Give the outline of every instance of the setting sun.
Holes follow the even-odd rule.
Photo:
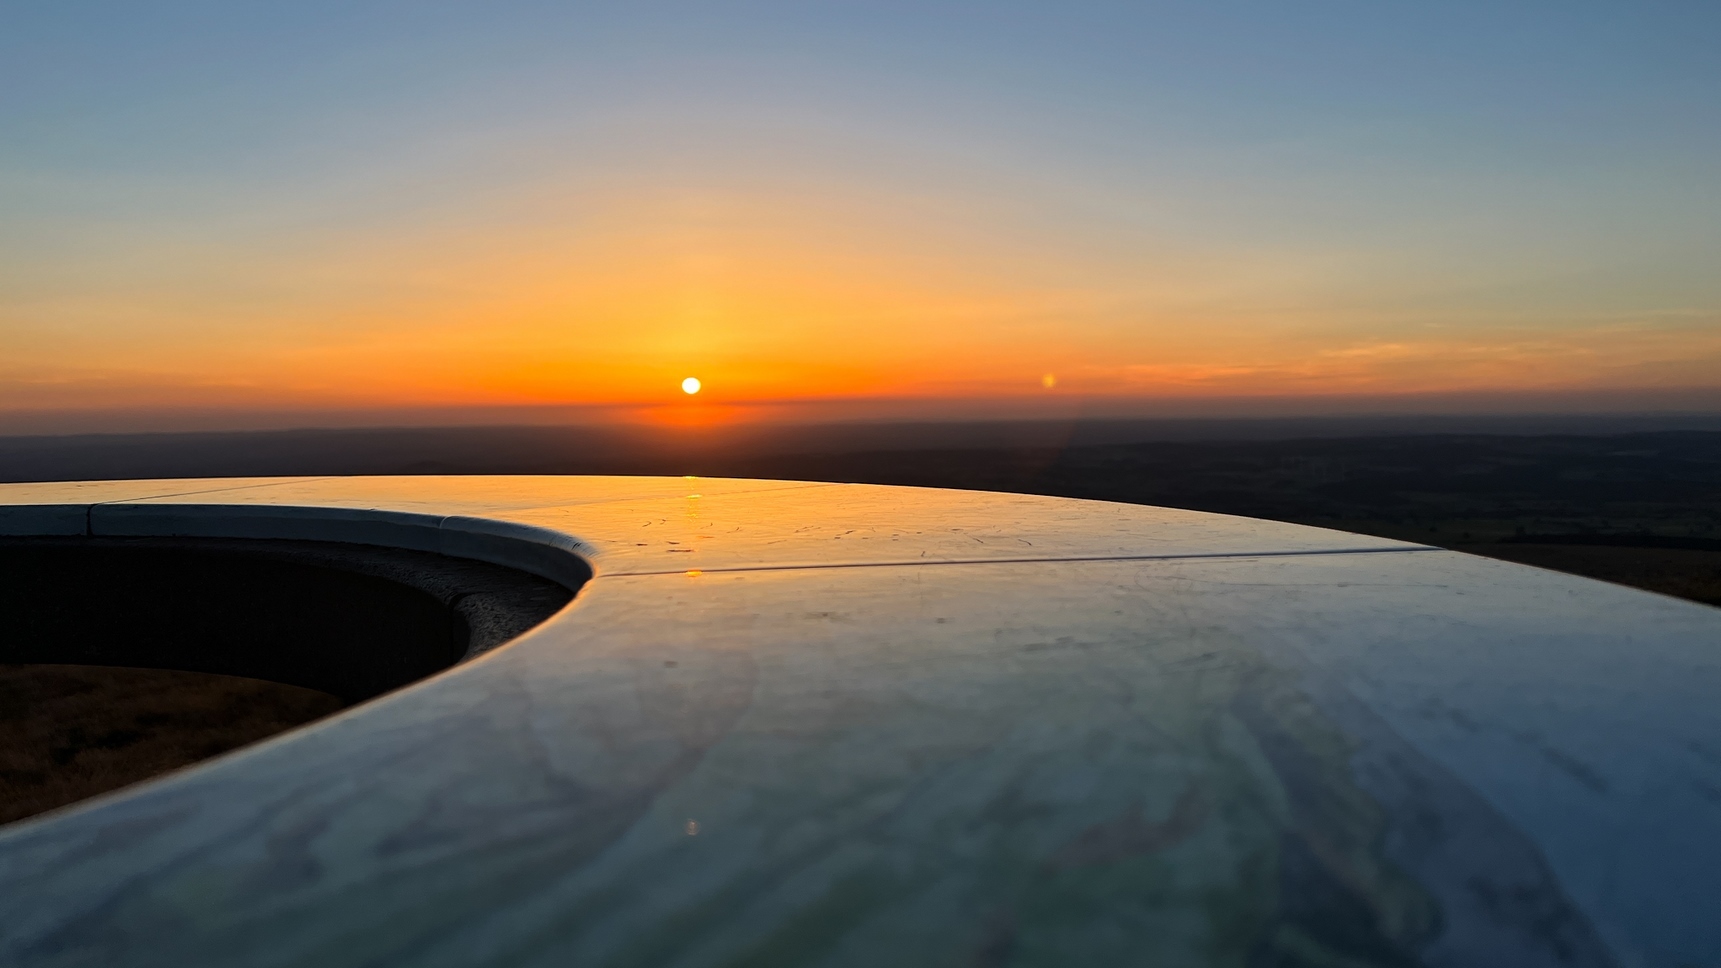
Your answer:
[[[700,380],[694,377],[687,377],[681,383],[681,388],[684,393],[690,395],[697,394],[700,390],[702,385]]]

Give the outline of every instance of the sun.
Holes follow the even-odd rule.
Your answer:
[[[684,393],[690,395],[697,394],[701,389],[702,384],[698,378],[690,376],[681,381],[680,387]]]

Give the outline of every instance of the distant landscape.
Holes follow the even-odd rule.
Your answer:
[[[1188,508],[1286,521],[1413,541],[1546,567],[1721,605],[1721,427],[1713,417],[1653,421],[1618,418],[1383,420],[993,422],[968,424],[861,424],[646,432],[616,427],[477,427],[0,438],[0,479],[8,481],[256,475],[437,474],[690,474],[892,484],[1020,492]]]

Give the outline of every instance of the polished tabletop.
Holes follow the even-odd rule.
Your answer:
[[[508,646],[311,726],[161,779],[0,830],[0,965],[1721,965],[1721,610],[1575,577],[1384,539],[1200,512],[1017,495],[876,486],[685,478],[398,477],[94,482],[0,486],[0,534],[295,538],[409,547],[496,562],[583,586],[571,607]]]

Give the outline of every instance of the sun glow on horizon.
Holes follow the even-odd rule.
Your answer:
[[[699,393],[702,388],[702,383],[698,378],[690,376],[682,380],[680,386],[683,393],[689,395],[694,395]]]

